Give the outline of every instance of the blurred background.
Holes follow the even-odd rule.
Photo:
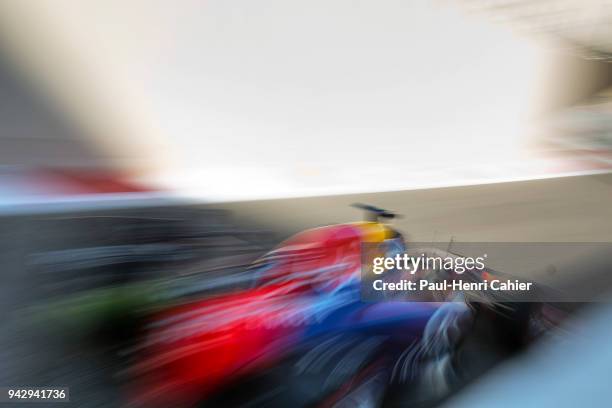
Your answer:
[[[394,224],[408,240],[492,242],[608,242],[612,241],[612,4],[608,0],[385,1],[147,1],[1,0],[0,5],[0,241],[1,276],[0,385],[69,385],[74,406],[132,406],[124,386],[131,381],[125,355],[141,341],[139,319],[169,306],[251,286],[248,266],[292,234],[309,228],[357,221],[362,215],[348,205],[364,201],[402,214]],[[586,333],[600,333],[611,313],[601,305],[591,306],[572,320]],[[539,359],[521,356],[539,369],[561,367],[555,342],[536,348]],[[575,385],[578,400],[601,404],[598,383],[555,377]],[[507,368],[508,374],[485,378],[508,391],[524,376]],[[539,390],[545,396],[527,401],[495,400],[502,406],[570,403],[571,399],[550,400]],[[575,351],[594,347],[596,342],[584,344],[565,339],[563,346]],[[471,405],[488,396],[477,389],[461,399]],[[603,361],[610,362],[610,346],[596,343]],[[365,406],[378,405],[357,393],[352,395]],[[586,357],[578,370],[591,371]]]

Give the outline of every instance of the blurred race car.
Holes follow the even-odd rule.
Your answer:
[[[153,316],[136,355],[136,361],[129,370],[133,379],[130,389],[130,401],[133,406],[355,406],[392,405],[409,401],[432,401],[443,398],[453,389],[466,381],[457,365],[465,365],[471,351],[470,333],[493,342],[502,350],[494,356],[504,356],[524,340],[533,312],[532,304],[505,306],[500,314],[494,305],[471,305],[460,297],[451,302],[408,302],[404,301],[364,302],[359,294],[363,243],[378,244],[387,255],[405,251],[405,243],[401,234],[383,221],[395,217],[391,212],[370,206],[358,205],[367,213],[366,221],[318,228],[298,233],[258,260],[251,268],[254,283],[252,288],[235,290],[171,307]],[[491,338],[490,333],[500,332],[505,333],[503,339]],[[485,325],[475,325],[477,316],[484,316]]]

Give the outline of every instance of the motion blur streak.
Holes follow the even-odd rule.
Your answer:
[[[589,72],[587,62],[575,68],[558,54],[562,46],[555,40],[518,34],[509,26],[495,24],[454,4],[386,1],[377,5],[345,1],[313,2],[308,6],[280,1],[226,3],[186,1],[172,6],[149,1],[119,2],[82,2],[62,1],[12,1],[2,2],[4,41],[70,116],[107,151],[114,153],[113,162],[143,177],[188,195],[215,201],[392,190],[543,177],[556,172],[558,161],[544,156],[528,140],[541,130],[532,121],[559,104],[558,84],[550,80],[566,72]],[[347,137],[353,146],[370,146],[365,150],[346,147]],[[160,58],[172,60],[172,64],[160,63]],[[373,144],[373,137],[386,142]]]
[[[380,301],[366,301],[369,258],[414,253],[419,241],[447,256],[467,257],[452,245],[465,242],[567,245],[585,251],[594,243],[612,243],[612,8],[607,0],[422,1],[287,0],[235,1],[2,0],[0,12],[0,387],[67,386],[74,407],[431,407],[439,405],[528,406],[605,405],[604,380],[611,349],[605,342],[610,312],[606,305],[502,299],[447,290],[410,301],[391,293]],[[479,284],[501,276],[533,282],[537,290],[571,290],[607,300],[612,292],[609,251],[583,254],[590,263],[567,251],[539,270],[512,268],[461,271],[466,280]],[[417,276],[434,284],[456,271],[420,270]],[[527,253],[512,259],[533,266]]]

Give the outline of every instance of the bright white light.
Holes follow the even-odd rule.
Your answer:
[[[192,195],[218,200],[338,193],[342,192],[412,188],[428,185],[467,183],[477,180],[495,180],[501,174],[514,174],[516,164],[531,157],[524,144],[541,74],[541,49],[503,27],[489,24],[484,18],[466,15],[453,6],[434,6],[433,2],[379,1],[375,2],[331,1],[288,2],[284,0],[232,1],[130,2],[129,8],[122,1],[86,2],[45,1],[45,12],[63,32],[63,39],[79,49],[99,80],[97,90],[103,92],[109,79],[107,100],[120,102],[121,115],[133,124],[128,138],[140,137],[143,146],[149,146],[152,131],[171,148],[157,149],[160,159],[173,158],[172,164],[160,165],[149,178]],[[120,153],[127,135],[108,135]]]

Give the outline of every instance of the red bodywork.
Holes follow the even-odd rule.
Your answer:
[[[175,307],[154,317],[152,327],[145,341],[144,359],[134,367],[137,385],[134,401],[137,405],[156,406],[188,406],[202,399],[237,377],[262,369],[280,359],[300,339],[309,323],[309,309],[321,291],[329,293],[344,281],[354,278],[360,267],[360,245],[362,237],[361,229],[350,224],[310,230],[292,237],[262,259],[263,273],[256,288],[230,293]]]

